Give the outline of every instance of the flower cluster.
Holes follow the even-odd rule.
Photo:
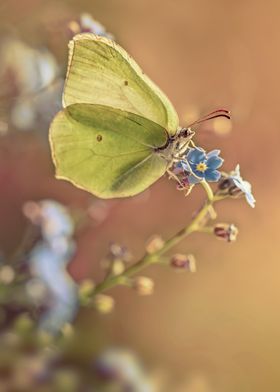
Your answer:
[[[204,180],[211,182],[217,182],[221,177],[221,173],[216,169],[220,168],[223,163],[223,159],[219,156],[220,152],[219,150],[214,150],[208,153],[200,147],[196,147],[194,148],[190,148],[187,152],[177,164],[175,164],[174,173],[179,179],[180,187],[183,188],[199,183]]]
[[[182,158],[174,164],[173,170],[173,174],[177,181],[179,189],[191,189],[193,185],[203,182],[219,182],[218,189],[216,193],[217,196],[232,197],[237,197],[244,196],[251,207],[255,207],[255,199],[252,193],[252,188],[250,183],[242,178],[240,174],[240,168],[238,164],[234,170],[228,174],[222,173],[218,170],[222,165],[224,161],[220,156],[220,150],[213,150],[207,153],[205,150],[200,147],[195,147],[193,148],[189,148]]]

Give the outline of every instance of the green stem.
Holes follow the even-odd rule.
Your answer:
[[[198,231],[201,233],[213,234],[213,232],[214,228],[210,226],[203,226],[205,227],[201,227]]]
[[[98,285],[96,287],[93,293],[93,295],[99,294],[112,288],[117,285],[121,285],[125,283],[127,279],[133,276],[148,266],[157,263],[160,257],[165,254],[168,250],[172,248],[189,235],[194,232],[199,231],[201,227],[203,227],[206,218],[209,211],[212,207],[215,201],[214,197],[209,198],[198,212],[189,225],[184,228],[178,232],[172,237],[166,241],[161,249],[151,254],[146,253],[140,260],[133,265],[129,267],[121,274],[117,276],[109,277],[102,282]]]
[[[200,183],[203,187],[207,195],[208,199],[208,200],[212,201],[214,197],[214,196],[213,192],[210,186],[206,180],[201,181]]]

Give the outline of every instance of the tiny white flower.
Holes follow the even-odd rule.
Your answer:
[[[255,207],[255,203],[256,201],[252,193],[252,189],[251,184],[247,181],[243,180],[240,174],[240,165],[238,164],[233,172],[231,172],[229,177],[233,182],[236,187],[241,190],[242,193],[244,194],[247,201],[249,205],[253,208]]]

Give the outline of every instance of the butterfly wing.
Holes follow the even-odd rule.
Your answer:
[[[165,95],[142,71],[135,61],[128,55],[126,51],[113,41],[93,34],[79,34],[69,43],[69,56],[68,69],[63,98],[64,103],[64,107],[77,103],[88,103],[108,106],[139,115],[156,123],[167,130],[170,135],[174,134],[178,127],[178,117],[176,112],[169,100]]]
[[[58,178],[67,179],[77,186],[103,198],[108,198],[132,196],[144,190],[165,173],[167,166],[167,161],[155,152],[155,148],[165,145],[169,136],[164,128],[153,122],[138,115],[102,105],[80,104],[72,104],[57,114],[51,126],[50,133],[50,141],[53,157],[56,167],[56,174]]]

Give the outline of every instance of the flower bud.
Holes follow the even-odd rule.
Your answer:
[[[218,184],[218,193],[224,195],[229,195],[233,197],[238,197],[242,195],[242,191],[237,187],[236,186],[233,181],[228,175],[224,175],[221,179]]]
[[[24,215],[34,224],[39,224],[42,218],[42,212],[39,203],[32,201],[28,201],[24,203],[22,210]]]
[[[154,284],[153,280],[147,277],[142,276],[138,276],[140,277],[135,278],[133,282],[133,287],[139,295],[143,296],[150,295],[153,293],[154,289]]]
[[[20,314],[16,319],[14,323],[14,331],[20,334],[24,334],[30,332],[34,326],[34,322],[33,321],[28,314]]]
[[[110,258],[114,260],[119,259],[126,263],[130,262],[132,257],[131,253],[130,252],[127,248],[127,247],[120,245],[116,243],[111,243],[110,248]]]
[[[53,335],[49,332],[41,329],[42,330],[39,330],[37,335],[37,339],[39,346],[44,347],[48,347],[52,344],[54,339]]]
[[[113,310],[115,302],[113,298],[107,295],[101,294],[97,294],[94,300],[95,307],[100,313],[104,314],[108,314]]]
[[[177,190],[182,190],[187,191],[187,196],[190,193],[193,187],[193,185],[189,183],[188,177],[186,177],[182,178],[184,177],[180,178],[180,182],[177,185]]]
[[[221,224],[217,224],[214,228],[214,232],[215,236],[219,238],[228,242],[232,242],[236,240],[238,232],[238,228],[233,224],[227,224],[219,223]]]
[[[64,338],[69,339],[71,339],[74,335],[74,327],[69,323],[65,323],[61,329],[61,332]]]
[[[71,34],[75,35],[80,33],[81,31],[81,30],[80,26],[78,22],[74,20],[72,20],[68,23],[67,28],[70,30]]]
[[[222,191],[227,190],[231,185],[231,181],[228,177],[222,176],[218,184],[218,189]]]
[[[0,282],[3,284],[8,285],[12,283],[15,277],[15,272],[13,268],[8,265],[5,265],[0,268]]]
[[[120,245],[117,243],[111,243],[110,248],[110,253],[116,258],[121,258],[123,254],[123,250],[124,248]]]
[[[89,279],[86,279],[80,283],[79,288],[79,298],[82,305],[88,305],[90,301],[91,294],[93,293],[95,286],[93,281]]]
[[[160,250],[164,245],[164,240],[158,235],[154,235],[156,236],[151,237],[148,241],[146,245],[146,252],[150,254],[152,254]]]
[[[196,262],[195,257],[191,254],[187,255],[181,254],[175,254],[171,259],[170,263],[172,267],[178,270],[187,270],[191,272],[196,272]]]
[[[101,267],[108,272],[107,273],[107,274],[115,276],[121,275],[125,270],[127,264],[131,261],[132,257],[132,256],[128,249],[124,246],[120,245],[116,243],[110,243],[109,253],[106,258],[101,261]]]
[[[72,370],[65,368],[60,368],[54,373],[53,380],[53,390],[60,391],[77,391],[80,389],[79,386],[79,379],[77,373],[71,369]]]
[[[125,269],[125,265],[123,261],[119,259],[118,259],[113,262],[111,267],[111,271],[114,276],[117,276],[123,273]]]

